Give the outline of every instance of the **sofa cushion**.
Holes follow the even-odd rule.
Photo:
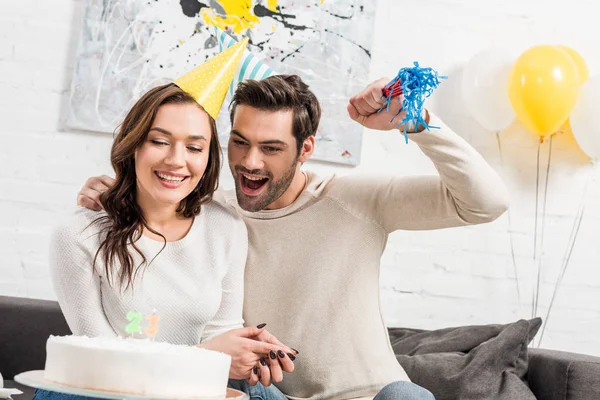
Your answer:
[[[486,399],[534,400],[535,397],[524,381],[527,370],[528,358],[528,345],[540,327],[542,319],[536,318],[531,320],[520,320],[514,323],[502,325],[484,325],[456,327],[430,331],[396,328],[390,328],[390,339],[398,360],[413,382],[430,390],[437,400]]]

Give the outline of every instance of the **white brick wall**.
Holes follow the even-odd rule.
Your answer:
[[[500,161],[495,135],[483,131],[463,110],[458,84],[462,66],[474,53],[492,43],[504,43],[517,53],[535,43],[560,43],[572,46],[585,55],[592,73],[598,73],[600,58],[593,43],[600,35],[591,0],[579,0],[576,7],[565,7],[562,0],[533,0],[521,3],[516,0],[443,0],[413,1],[378,0],[371,79],[394,75],[399,67],[418,61],[450,76],[428,104],[455,130],[469,140],[505,178],[512,195],[511,225],[509,234],[508,214],[493,223],[483,226],[427,232],[399,232],[392,235],[382,261],[382,305],[389,325],[431,328],[465,324],[506,322],[530,317],[535,266],[532,260],[534,216],[536,140],[516,124],[502,134],[504,167]],[[57,216],[73,206],[78,189],[88,176],[110,172],[108,157],[111,135],[62,131],[60,127],[65,114],[77,40],[81,24],[82,2],[71,0],[0,1],[0,243],[0,294],[54,299],[47,271],[47,238]],[[568,269],[553,308],[542,346],[600,355],[600,344],[594,335],[600,327],[600,247],[596,241],[600,230],[600,185],[597,171],[587,188],[586,213]],[[568,136],[555,139],[545,229],[539,314],[545,316],[589,172],[587,161]],[[400,136],[391,133],[365,132],[362,163],[358,170],[396,171],[400,174],[432,173],[432,165],[413,144],[406,146]],[[334,171],[346,174],[352,170],[314,163],[308,167],[323,173]],[[232,186],[228,170],[223,171],[224,187]],[[512,263],[511,238],[516,260],[516,273]],[[521,302],[517,295],[517,276]]]

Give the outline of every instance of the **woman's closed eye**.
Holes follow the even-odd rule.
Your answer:
[[[161,140],[151,139],[150,142],[155,145],[160,146],[168,146],[169,144],[170,143]],[[203,152],[203,148],[202,147],[194,146],[187,146],[187,149],[192,152],[199,153]]]

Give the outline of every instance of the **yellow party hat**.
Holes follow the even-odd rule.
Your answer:
[[[241,59],[243,55],[249,39],[246,37],[235,45],[223,51],[173,82],[183,90],[193,96],[196,100],[205,110],[210,115],[216,120],[228,90]]]

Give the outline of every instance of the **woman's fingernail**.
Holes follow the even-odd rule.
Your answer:
[[[288,356],[293,362],[296,358],[293,354],[289,353],[288,352]]]
[[[255,366],[253,368],[253,372],[256,376],[258,373],[258,368],[259,367]]]
[[[266,361],[262,358],[261,357],[260,362],[262,366],[266,366]]]
[[[278,351],[277,353],[280,358],[284,358],[285,357],[285,353],[283,351],[279,350]]]
[[[297,354],[299,354],[299,351],[293,348],[290,349],[292,350]]]
[[[269,355],[271,359],[275,359],[276,357],[276,355],[274,351],[272,349],[269,354]]]
[[[266,325],[266,323],[262,323],[256,326],[258,327],[256,328],[260,329],[264,328]]]

